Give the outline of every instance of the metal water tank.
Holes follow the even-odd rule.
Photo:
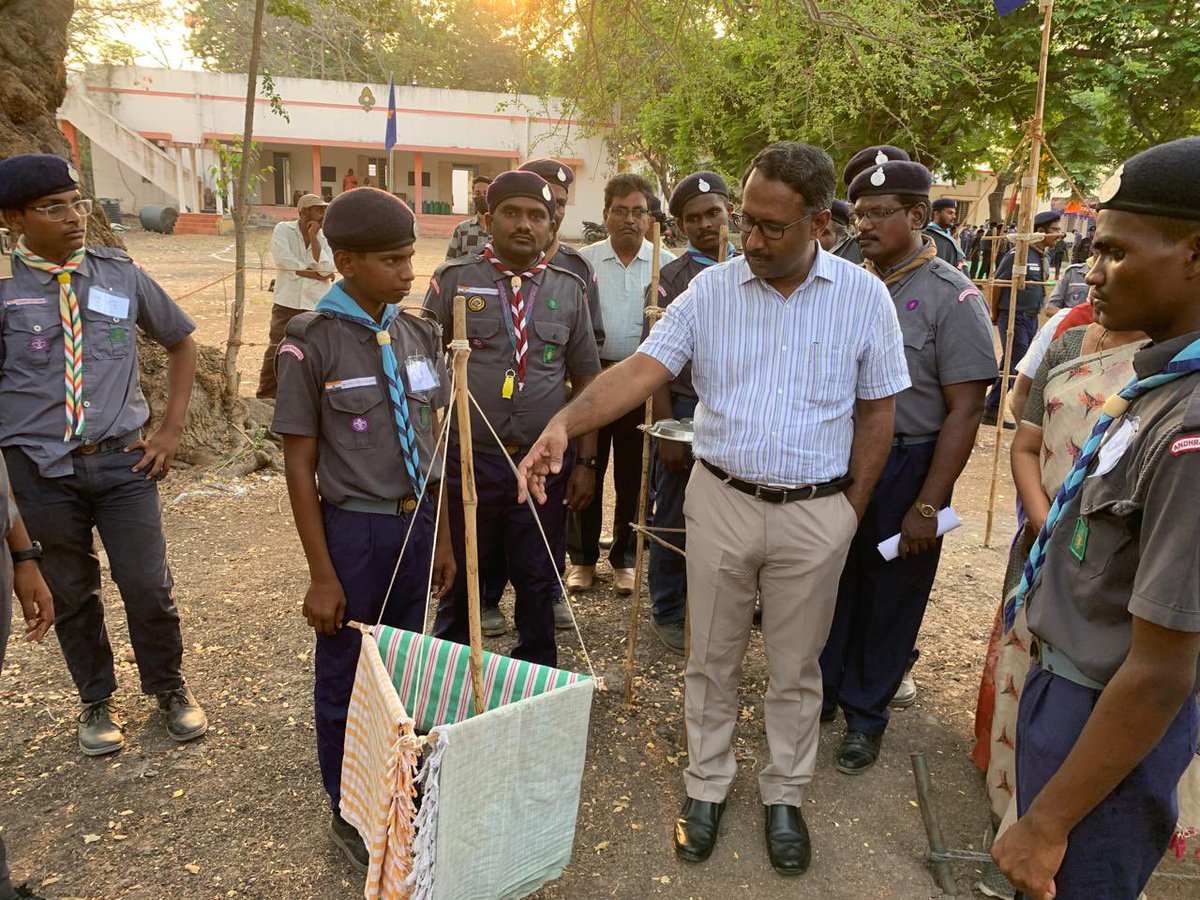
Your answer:
[[[165,234],[172,234],[178,217],[178,211],[174,207],[153,204],[149,204],[142,207],[139,217],[142,227],[147,230]]]

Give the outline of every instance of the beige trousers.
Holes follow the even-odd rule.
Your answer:
[[[844,494],[784,504],[763,503],[726,485],[699,463],[692,469],[684,506],[688,539],[687,568],[691,647],[685,675],[685,704],[689,761],[685,776],[686,793],[695,800],[723,802],[737,769],[731,741],[739,710],[738,690],[743,658],[750,634],[757,595],[761,594],[763,635],[770,678],[764,704],[770,760],[758,777],[762,803],[801,805],[804,786],[812,779],[818,745],[822,687],[819,658],[832,622],[839,578],[859,520]]]

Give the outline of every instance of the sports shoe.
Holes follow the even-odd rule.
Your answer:
[[[78,718],[78,740],[81,751],[87,756],[100,756],[115,752],[123,747],[125,740],[120,727],[113,715],[113,702],[111,697],[85,705]]]
[[[369,853],[362,838],[355,827],[346,821],[339,815],[334,813],[331,819],[330,834],[334,843],[355,869],[361,873],[366,873],[369,867]]]
[[[559,599],[552,604],[552,608],[555,628],[559,630],[569,630],[574,628],[574,621],[572,617],[572,612],[565,600]]]
[[[158,706],[166,718],[166,726],[168,734],[174,741],[185,742],[198,738],[207,732],[208,721],[204,712],[188,687],[184,686],[177,689],[157,694]]]
[[[615,568],[613,571],[613,579],[614,589],[617,594],[623,596],[629,596],[633,593],[635,581],[635,573],[633,568]]]
[[[895,694],[889,703],[890,707],[894,709],[906,709],[913,705],[918,695],[917,688],[910,668],[905,674]]]
[[[574,593],[579,592],[585,592],[592,589],[594,581],[595,565],[573,565],[569,566],[565,582],[567,590]]]
[[[481,612],[481,631],[484,636],[493,637],[504,635],[509,629],[508,623],[502,611],[497,607],[482,607]]]
[[[683,621],[664,623],[652,619],[652,626],[656,635],[664,646],[673,653],[682,656],[685,652],[685,629]]]

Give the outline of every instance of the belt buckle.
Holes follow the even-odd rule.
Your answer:
[[[82,444],[79,448],[80,455],[93,455],[100,450],[99,444]]]
[[[520,445],[510,444],[506,444],[504,448],[506,453],[510,456],[514,456],[520,453],[521,448]]]
[[[756,500],[764,501],[765,499],[763,494],[764,490],[768,490],[763,485],[757,484],[755,486],[754,495],[753,495]]]
[[[417,502],[415,498],[411,496],[404,498],[401,502],[401,510],[403,514],[408,515],[415,511],[417,507]]]

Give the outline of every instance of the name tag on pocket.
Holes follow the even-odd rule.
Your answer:
[[[102,288],[93,286],[89,289],[87,304],[88,309],[101,315],[118,319],[128,318],[130,307],[130,299],[124,295]]]
[[[440,380],[432,362],[429,358],[422,356],[411,356],[406,359],[405,367],[410,390],[417,393],[430,391],[439,386]]]

